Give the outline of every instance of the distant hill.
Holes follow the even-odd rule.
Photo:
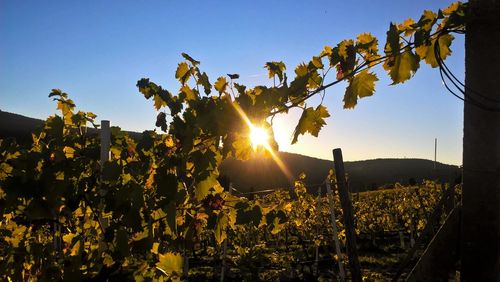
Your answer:
[[[17,114],[3,111],[0,110],[0,138],[15,137],[18,143],[23,143],[31,141],[31,134],[34,130],[43,126],[44,121],[39,119],[32,118]],[[137,132],[126,131],[133,139],[139,139],[142,134]],[[93,128],[89,128],[89,134],[97,134],[99,131]]]
[[[431,160],[417,159],[376,159],[361,161],[345,162],[345,168],[348,173],[351,191],[362,191],[371,190],[386,184],[392,184],[396,182],[407,184],[412,177],[417,183],[425,179],[437,179],[442,181],[453,182],[460,174],[460,169],[456,166],[438,163],[435,171],[434,164]],[[292,186],[291,182],[279,168],[273,160],[269,158],[258,157],[248,161],[240,161],[233,159],[226,160],[221,167],[221,173],[229,178],[236,188],[241,191],[257,190]],[[306,175],[306,183],[310,185],[322,183],[329,171],[333,166],[333,162],[329,160],[324,160],[292,153],[278,152],[277,154],[295,178],[303,171]],[[16,114],[0,111],[0,138],[15,137],[20,143],[29,142],[31,138],[31,132],[44,124],[42,120],[31,118]],[[128,132],[131,137],[137,139],[142,135],[136,132]],[[97,129],[89,132],[98,133]]]
[[[6,112],[0,110],[0,138],[12,137],[16,138],[18,142],[23,143],[31,140],[31,132],[43,125],[43,121],[38,119],[28,117],[12,113]]]
[[[372,190],[384,185],[389,185],[398,182],[402,184],[408,184],[411,178],[418,182],[427,179],[439,180],[452,183],[460,174],[460,169],[456,166],[438,163],[434,171],[434,161],[419,159],[376,159],[372,160],[345,162],[345,169],[349,178],[351,191],[361,191]],[[241,191],[258,190],[281,187],[288,187],[292,184],[272,159],[259,157],[255,159],[244,161],[229,159],[222,164],[221,170],[223,174],[230,178],[231,182]],[[278,154],[295,178],[303,171],[306,175],[306,183],[310,185],[322,183],[333,166],[333,161],[319,159],[292,153],[280,152]]]

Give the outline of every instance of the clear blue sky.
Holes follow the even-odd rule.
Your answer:
[[[353,38],[360,33],[369,31],[385,43],[385,34],[391,21],[400,22],[409,17],[418,19],[424,9],[435,10],[448,6],[452,1],[379,0],[347,1],[323,1],[29,1],[0,1],[0,109],[38,118],[44,118],[56,112],[55,105],[47,96],[51,88],[59,88],[68,93],[80,109],[96,113],[99,119],[107,119],[126,130],[140,131],[153,128],[156,116],[150,101],[145,100],[135,87],[138,78],[147,77],[176,93],[179,84],[173,79],[177,63],[181,61],[180,53],[185,52],[202,62],[201,68],[208,73],[211,80],[227,73],[239,73],[241,82],[250,86],[269,83],[263,66],[266,61],[283,60],[291,77],[296,65],[318,54],[325,45],[334,45],[343,39]],[[403,85],[389,86],[390,82],[382,69],[376,69],[380,79],[374,96],[362,99],[354,110],[342,110],[342,100],[345,84],[327,90],[326,103],[331,115],[319,137],[301,137],[297,145],[289,146],[290,136],[300,115],[298,111],[275,120],[281,150],[330,159],[332,147],[342,147],[346,161],[388,157],[433,159],[434,137],[439,139],[438,161],[455,164],[462,164],[463,106],[461,102],[447,93],[441,83],[438,71],[422,64],[415,77]],[[452,48],[454,53],[447,61],[457,77],[464,77],[464,55],[463,38],[457,38]]]

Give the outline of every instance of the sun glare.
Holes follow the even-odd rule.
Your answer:
[[[255,150],[258,146],[262,146],[267,147],[268,145],[269,135],[265,129],[257,127],[252,126],[251,128],[250,137],[251,142],[254,149]]]

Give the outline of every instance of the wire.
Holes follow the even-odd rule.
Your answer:
[[[500,101],[489,97],[475,90],[469,88],[456,77],[447,66],[442,59],[440,51],[439,40],[444,33],[440,33],[436,38],[434,46],[434,54],[439,67],[440,75],[442,82],[445,87],[452,95],[461,100],[465,102],[475,106],[481,109],[493,112],[500,112],[500,107],[493,107],[486,105],[475,98],[480,97],[483,99],[495,103],[500,103]],[[451,82],[456,89],[462,93],[463,97],[453,91],[449,86],[445,78],[445,77]],[[462,35],[464,31],[453,31]]]

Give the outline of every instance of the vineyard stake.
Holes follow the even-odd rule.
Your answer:
[[[340,250],[340,246],[338,236],[338,232],[336,224],[335,214],[334,209],[333,194],[331,189],[330,180],[327,180],[326,183],[328,197],[329,207],[332,225],[334,238],[335,247],[336,251],[339,270],[340,279],[341,281],[345,281],[345,274],[343,265],[342,260],[342,254]]]
[[[110,120],[101,120],[100,139],[101,143],[100,150],[100,158],[101,180],[102,184],[102,175],[105,162],[109,161],[110,157],[110,146],[111,142],[110,133]],[[99,194],[101,198],[99,202],[99,209],[98,219],[99,223],[103,229],[108,228],[108,221],[103,217],[101,212],[104,207],[104,196],[106,191],[100,187]],[[103,241],[104,234],[101,234],[99,242],[99,247],[100,253],[107,249],[106,243]]]
[[[225,278],[225,273],[227,266],[226,258],[227,254],[228,235],[228,233],[223,243],[223,247],[222,262],[221,276],[220,281],[223,282]],[[230,194],[231,196],[233,187],[232,188],[232,183],[229,183],[229,196]],[[226,232],[227,234],[227,229]]]
[[[316,276],[317,276],[318,271],[319,251],[319,245],[316,244],[316,241],[315,244],[315,266],[313,270],[313,275]],[[321,186],[319,186],[318,189],[317,204],[316,213],[318,214],[320,213],[321,195]],[[319,229],[320,225],[319,222],[316,222],[316,239],[319,239],[319,234],[320,230]]]
[[[352,206],[346,180],[342,152],[340,148],[338,148],[333,150],[334,165],[341,205],[343,212],[344,224],[346,233],[347,245],[347,253],[349,261],[349,265],[351,272],[352,280],[356,282],[362,281],[361,271],[358,256],[356,242],[356,235],[354,227],[354,218]]]

